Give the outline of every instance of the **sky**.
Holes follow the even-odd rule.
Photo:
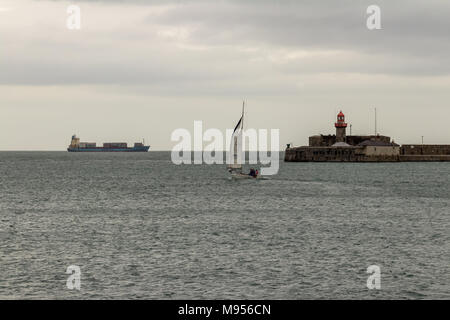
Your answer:
[[[309,135],[335,133],[334,123],[337,113],[342,109],[352,127],[352,134],[374,134],[374,108],[378,108],[378,133],[391,136],[399,144],[426,142],[430,144],[450,144],[450,2],[445,0],[324,0],[320,1],[262,0],[186,0],[148,1],[140,0],[53,1],[37,0],[0,0],[0,150],[65,150],[73,133],[85,141],[107,142],[116,141],[132,143],[144,139],[155,150],[170,150],[177,143],[169,140],[174,129],[185,128],[193,132],[193,120],[202,120],[204,128],[232,129],[240,116],[242,100],[246,100],[246,128],[280,129],[280,144],[307,145]],[[367,7],[374,4],[381,8],[381,30],[367,29]],[[67,29],[68,6],[74,4],[81,8],[81,30]]]

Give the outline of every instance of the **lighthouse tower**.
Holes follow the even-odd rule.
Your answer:
[[[336,142],[345,142],[346,138],[346,132],[347,124],[345,121],[345,116],[341,110],[340,112],[337,116],[337,122],[335,123],[336,131]]]

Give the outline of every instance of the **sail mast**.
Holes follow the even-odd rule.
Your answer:
[[[232,155],[232,162],[228,166],[229,169],[234,170],[232,169],[241,170],[242,168],[241,158],[240,160],[242,149],[242,142],[243,126],[245,107],[245,101],[243,101],[242,113],[241,117],[235,127],[231,139],[232,139],[230,147],[230,155]]]
[[[243,100],[242,115],[242,119],[241,128],[243,131],[244,123],[244,114],[245,100]]]
[[[240,138],[240,151],[239,149],[240,156],[244,155],[244,159],[241,159],[239,164],[242,169],[242,160],[245,164],[245,154],[243,149],[244,145],[243,137],[244,125],[245,104],[245,100],[243,100],[242,114],[242,118],[240,135],[239,140]]]

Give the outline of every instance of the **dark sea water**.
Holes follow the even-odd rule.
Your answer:
[[[450,163],[281,163],[279,174],[267,180],[229,181],[224,165],[172,165],[168,152],[128,153],[0,152],[0,298],[13,299],[91,299],[95,298],[116,299],[368,299],[450,299]],[[81,267],[81,290],[68,290],[66,269],[70,264]],[[377,264],[381,269],[381,290],[368,290],[366,268]]]

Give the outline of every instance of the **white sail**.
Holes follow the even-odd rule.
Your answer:
[[[244,102],[243,104],[242,115],[235,128],[232,135],[231,139],[230,150],[231,160],[227,167],[233,171],[242,171],[243,153],[242,147],[243,141],[243,134],[244,112]]]

